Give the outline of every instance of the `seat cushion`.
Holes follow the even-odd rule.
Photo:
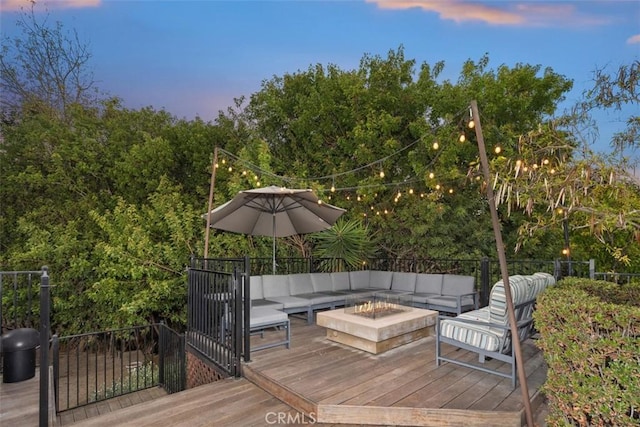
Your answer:
[[[291,296],[281,296],[279,297],[271,297],[268,299],[282,304],[283,304],[283,309],[304,308],[309,307],[310,303],[308,299]]]
[[[393,276],[393,272],[387,271],[379,271],[375,270],[370,272],[369,279],[369,283],[366,287],[383,290],[387,290],[391,289],[392,280]]]
[[[440,327],[439,332],[441,336],[448,338],[488,351],[498,351],[500,346],[500,337],[490,331],[490,327],[482,325],[466,324],[460,321],[453,319],[445,319],[440,322]]]
[[[331,275],[330,273],[310,273],[313,288],[313,292],[333,292],[333,285]],[[348,289],[348,283],[347,286]]]
[[[279,324],[288,321],[288,315],[281,311],[270,308],[253,308],[250,312],[250,327],[253,328],[275,324]]]
[[[350,284],[350,272],[335,272],[331,273],[331,277],[333,289],[333,291],[348,291],[351,289]]]
[[[418,303],[425,304],[427,303],[427,299],[432,298],[439,297],[440,295],[441,294],[425,293],[416,293],[412,294],[412,301]]]
[[[370,287],[370,270],[362,270],[360,271],[353,271],[349,272],[350,289],[352,290],[365,289]]]
[[[251,276],[250,279],[250,295],[251,299],[262,299],[264,298],[262,282],[262,277],[260,276]]]
[[[251,301],[251,305],[252,309],[255,308],[270,308],[278,310],[282,310],[285,306],[281,303],[264,299],[252,299]]]
[[[452,308],[458,308],[458,302],[457,297],[451,296],[437,296],[435,297],[431,297],[426,299],[426,303],[428,304]],[[474,298],[470,296],[466,296],[461,298],[461,305],[462,307],[474,305]]]

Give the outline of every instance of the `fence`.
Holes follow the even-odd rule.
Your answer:
[[[187,346],[197,354],[214,364],[218,370],[232,376],[240,376],[241,372],[240,364],[243,348],[249,346],[249,298],[243,299],[243,295],[249,295],[248,282],[244,280],[244,272],[249,270],[249,259],[240,260],[234,259],[222,260],[212,263],[202,259],[192,260],[192,265],[188,273],[188,289]],[[210,268],[220,269],[217,271]]]
[[[5,332],[10,329],[23,328],[28,328],[39,329],[40,311],[39,303],[40,287],[40,279],[44,270],[39,271],[0,271],[0,334]]]
[[[186,382],[186,364],[184,354],[184,337],[174,332],[164,324],[160,323],[121,329],[60,337],[55,334],[52,340],[54,381],[54,391],[56,399],[56,412],[60,412],[160,385],[164,386],[169,393],[184,390]]]

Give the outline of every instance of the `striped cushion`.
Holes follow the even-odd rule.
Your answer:
[[[488,326],[469,324],[453,319],[446,319],[441,321],[440,326],[440,335],[488,351],[498,351],[500,348],[500,337],[490,331]]]
[[[508,325],[508,313],[504,285],[502,279],[493,286],[490,294],[489,309],[489,322],[504,325]],[[512,298],[514,305],[525,302],[529,293],[530,284],[526,277],[518,275],[509,276],[509,281]],[[497,328],[490,328],[491,332],[502,337],[506,334],[506,330]]]

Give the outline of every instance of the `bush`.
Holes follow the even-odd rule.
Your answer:
[[[606,282],[573,278],[563,280],[556,286],[547,289],[538,297],[537,308],[534,317],[540,336],[537,344],[543,351],[548,367],[547,380],[542,388],[549,401],[548,424],[556,426],[640,426],[640,288],[639,284],[617,285]]]

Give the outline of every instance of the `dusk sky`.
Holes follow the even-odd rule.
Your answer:
[[[456,81],[465,59],[478,60],[487,52],[492,70],[503,64],[512,66],[518,63],[539,64],[574,80],[574,89],[568,96],[566,106],[575,103],[584,89],[591,86],[594,70],[604,68],[612,73],[619,66],[640,59],[640,2],[607,0],[570,1],[364,0],[334,1],[203,1],[51,0],[38,3],[35,10],[49,13],[51,22],[61,21],[66,29],[75,29],[83,42],[88,43],[93,56],[91,66],[100,90],[123,99],[126,106],[132,108],[148,106],[166,110],[179,118],[191,119],[198,116],[207,121],[215,119],[218,111],[232,105],[233,98],[250,95],[259,90],[262,80],[305,69],[314,64],[334,64],[345,70],[356,69],[364,53],[385,56],[389,50],[404,46],[406,58],[433,64],[441,60],[445,62],[444,78]],[[15,23],[19,7],[28,7],[26,0],[0,0],[2,37],[18,35]],[[622,129],[625,116],[611,114],[598,117],[603,139],[610,138],[611,132]]]

